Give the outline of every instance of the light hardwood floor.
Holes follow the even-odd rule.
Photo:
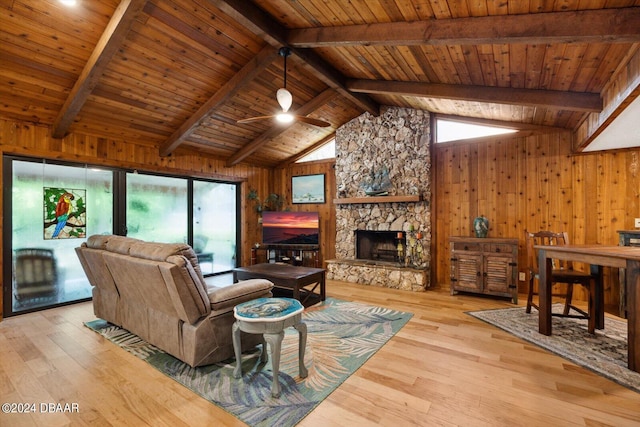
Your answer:
[[[329,281],[326,292],[332,297],[393,308],[414,313],[413,318],[397,335],[298,425],[303,426],[546,426],[640,426],[640,395],[467,315],[465,311],[513,306],[509,301],[468,295],[452,296],[445,290],[417,293]],[[243,426],[242,422],[171,380],[143,362],[83,326],[83,322],[94,318],[90,302],[6,319],[0,323],[0,401],[22,403],[78,403],[78,413],[0,414],[0,426],[124,425],[129,426]]]

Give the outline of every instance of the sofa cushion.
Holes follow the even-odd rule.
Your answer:
[[[114,235],[93,235],[89,237],[83,245],[84,246],[94,249],[106,249],[106,245],[108,241]]]
[[[208,285],[207,290],[212,312],[227,311],[242,302],[251,300],[263,296],[272,289],[274,285],[271,281],[264,279],[249,279],[228,286],[220,287],[213,285]]]
[[[101,249],[122,254],[128,254],[130,246],[134,243],[141,242],[141,240],[123,236],[115,235],[91,235],[86,242],[86,247],[94,249]]]
[[[199,284],[204,288],[205,287],[203,275],[199,266],[196,254],[189,245],[181,243],[165,243],[147,242],[139,241],[139,243],[131,245],[129,255],[145,259],[156,261],[167,261],[168,257],[175,255],[184,256],[196,272],[199,279]]]

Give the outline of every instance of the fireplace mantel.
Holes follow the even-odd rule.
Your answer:
[[[405,196],[374,196],[360,197],[342,198],[334,199],[334,204],[356,204],[379,203],[385,203],[408,202],[418,202],[422,200],[421,195],[407,195]]]

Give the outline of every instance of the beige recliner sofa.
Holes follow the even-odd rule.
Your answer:
[[[234,355],[232,341],[233,307],[242,302],[261,297],[270,297],[273,285],[270,281],[261,279],[248,280],[224,287],[209,286],[203,277],[194,251],[189,245],[148,242],[116,235],[92,235],[76,251],[82,266],[92,286],[94,314],[98,317],[126,329],[159,348],[194,367],[222,361]],[[247,334],[242,337],[243,352],[261,343],[262,336]]]

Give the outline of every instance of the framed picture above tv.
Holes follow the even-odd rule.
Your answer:
[[[320,203],[325,203],[325,174],[316,174],[314,175],[292,176],[292,203],[295,204]]]

